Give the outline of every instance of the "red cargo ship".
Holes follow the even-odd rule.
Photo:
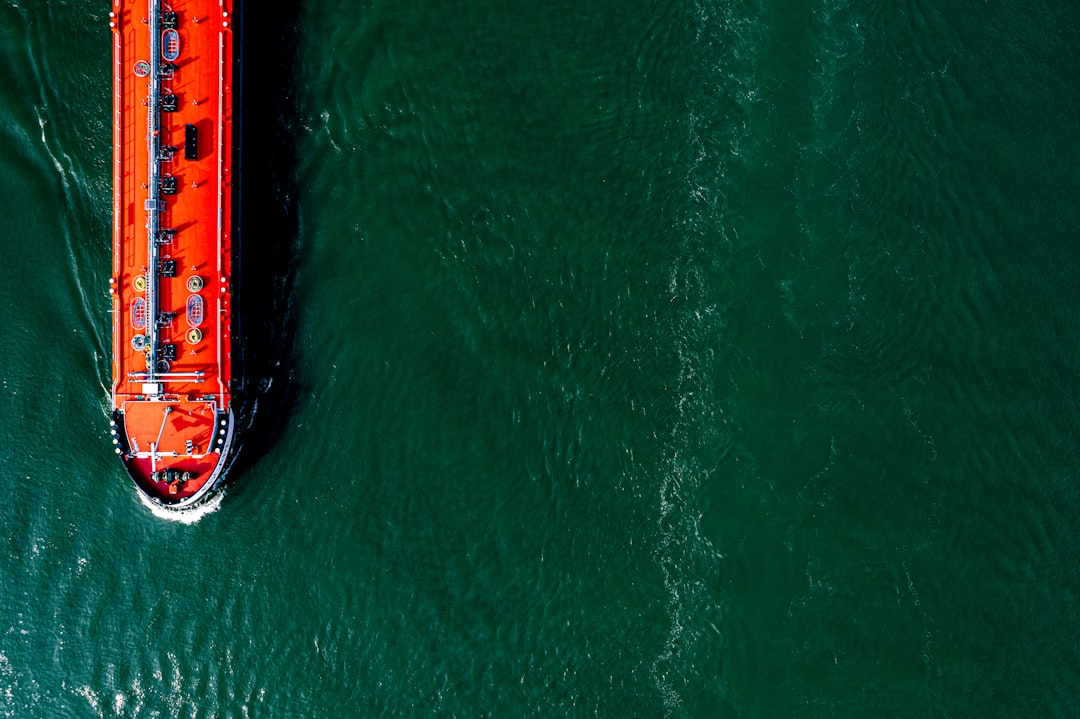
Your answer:
[[[159,506],[180,509],[197,505],[220,483],[228,463],[235,425],[231,390],[233,230],[233,0],[114,0],[110,21],[113,44],[114,199],[112,272],[110,290],[113,322],[111,431],[116,451],[139,491]]]

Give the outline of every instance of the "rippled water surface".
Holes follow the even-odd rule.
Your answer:
[[[181,522],[156,517],[136,499],[107,442],[110,149],[108,3],[0,1],[0,344],[0,717],[1074,717],[1080,712],[1078,411],[1080,164],[1079,9],[1065,2],[654,2],[303,2],[282,13],[249,8],[245,31],[245,335],[253,338],[243,396],[253,416],[236,478],[218,502]]]

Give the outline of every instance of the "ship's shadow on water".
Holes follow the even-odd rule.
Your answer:
[[[291,300],[298,245],[298,221],[296,213],[296,75],[300,3],[286,3],[270,12],[251,1],[236,0],[239,67],[233,95],[239,102],[236,164],[240,181],[236,198],[238,211],[234,317],[237,323],[234,347],[239,371],[234,389],[237,433],[232,462],[225,480],[234,490],[256,485],[250,470],[271,450],[286,426],[295,404],[294,359],[295,318]]]

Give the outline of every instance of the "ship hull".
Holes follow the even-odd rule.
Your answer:
[[[224,479],[234,444],[232,290],[234,283],[233,70],[234,66],[232,0],[114,0],[109,22],[113,41],[114,129],[113,267],[109,285],[113,326],[111,434],[114,448],[136,489],[157,505],[177,509],[191,508],[208,498]]]

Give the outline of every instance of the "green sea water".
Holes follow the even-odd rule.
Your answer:
[[[111,152],[108,4],[86,0],[0,0],[0,717],[493,717],[716,718],[735,717],[1075,717],[1080,715],[1080,479],[1078,464],[1080,206],[1080,5],[1012,0],[928,2],[626,0],[297,2],[285,10],[244,10],[243,319],[251,339],[241,390],[248,428],[229,488],[203,512],[176,522],[150,513],[123,474],[107,438]]]

